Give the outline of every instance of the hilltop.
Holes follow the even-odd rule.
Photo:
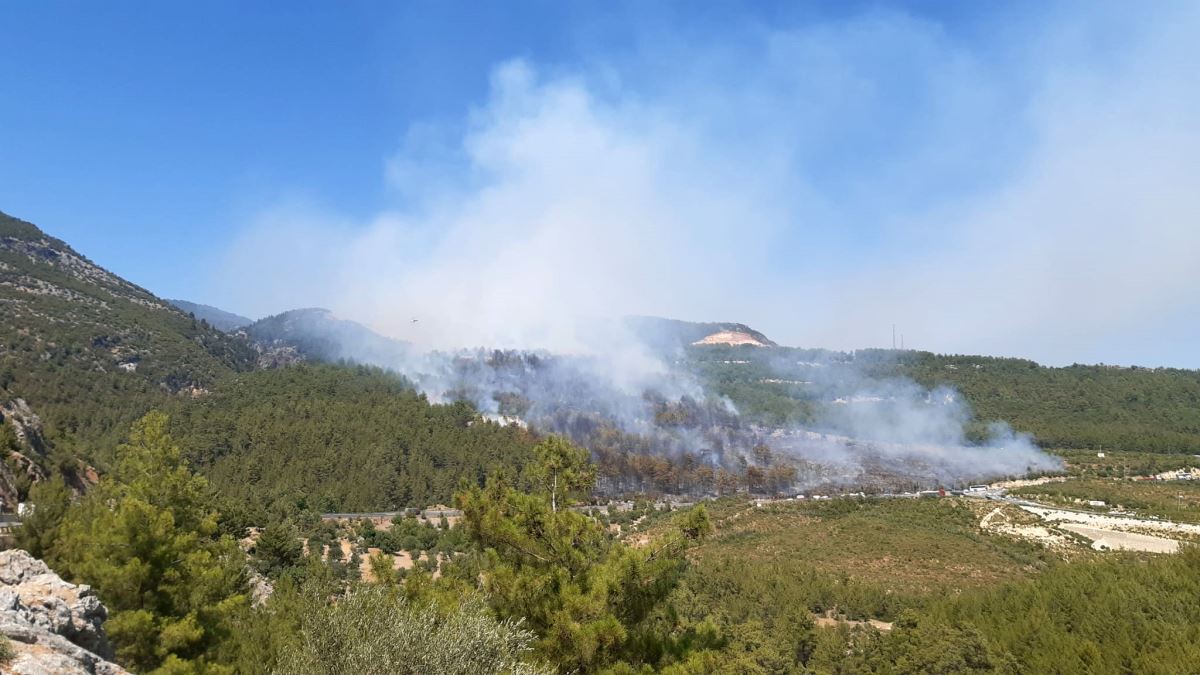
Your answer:
[[[744,324],[728,322],[693,322],[649,316],[633,316],[624,318],[625,324],[635,336],[653,350],[664,353],[673,353],[689,345],[747,345],[757,347],[774,347],[779,346],[760,332]]]
[[[196,303],[178,299],[169,299],[168,302],[182,311],[208,323],[223,331],[231,332],[251,324],[255,320],[208,305]]]
[[[289,348],[305,359],[328,362],[349,361],[385,366],[399,364],[408,353],[408,343],[385,337],[354,321],[338,318],[330,310],[319,308],[307,308],[288,311],[253,322],[245,328],[246,335],[265,348]]]

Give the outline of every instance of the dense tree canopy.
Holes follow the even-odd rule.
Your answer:
[[[77,504],[67,510],[47,551],[50,564],[64,575],[94,586],[111,612],[106,627],[120,662],[141,671],[186,672],[203,669],[212,662],[214,650],[229,637],[233,617],[244,608],[245,558],[231,537],[219,535],[212,494],[204,478],[194,475],[183,462],[179,449],[167,433],[167,417],[153,412],[135,424],[127,442],[118,448],[115,470]]]
[[[594,518],[570,509],[556,508],[555,499],[565,493],[563,483],[570,483],[572,489],[583,489],[590,477],[584,459],[562,439],[549,438],[536,448],[540,460],[531,471],[541,477],[532,493],[519,492],[500,477],[493,477],[484,488],[473,487],[457,497],[464,514],[464,526],[477,551],[472,565],[463,565],[465,580],[479,579],[480,588],[500,617],[524,620],[539,636],[537,653],[569,670],[592,673],[624,660],[653,664],[662,656],[660,643],[647,619],[673,587],[686,565],[682,556],[684,543],[703,537],[709,527],[703,506],[692,512],[676,535],[639,549],[621,543]]]
[[[503,427],[483,421],[468,404],[432,405],[400,377],[364,366],[304,365],[239,375],[200,400],[180,403],[172,412],[173,432],[180,439],[185,456],[230,499],[261,514],[252,520],[273,519],[299,510],[340,511],[381,511],[448,503],[461,480],[480,485],[487,474],[503,467],[519,469],[531,459],[532,437],[518,426]]]

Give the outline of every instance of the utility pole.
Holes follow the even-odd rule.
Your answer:
[[[895,350],[896,348],[896,326],[893,322],[892,329],[892,349]]]

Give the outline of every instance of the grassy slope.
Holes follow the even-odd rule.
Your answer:
[[[739,501],[723,501],[711,506],[716,532],[693,552],[692,587],[708,589],[714,602],[734,602],[781,593],[819,613],[836,607],[853,618],[891,619],[902,607],[920,605],[935,597],[1001,582],[1025,578],[1058,562],[1037,546],[979,532],[977,514],[960,500],[838,500],[816,503],[781,503],[755,508]]]

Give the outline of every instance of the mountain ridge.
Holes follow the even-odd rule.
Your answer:
[[[168,303],[182,311],[204,321],[226,332],[232,332],[254,323],[253,319],[209,305],[178,299],[167,299]]]
[[[289,347],[306,359],[329,362],[348,361],[395,367],[410,354],[410,343],[386,337],[355,321],[338,318],[328,309],[311,307],[290,310],[266,317],[241,329],[250,339],[264,348]]]
[[[32,223],[0,213],[0,373],[0,408],[21,413],[10,415],[14,430],[4,442],[42,469],[57,465],[74,485],[82,485],[91,468],[76,462],[81,458],[97,466],[104,465],[133,420],[176,395],[199,395],[223,375],[253,367],[256,354],[248,343],[195,320],[147,290],[104,269]],[[13,509],[29,487],[27,468],[0,463],[0,504]]]

